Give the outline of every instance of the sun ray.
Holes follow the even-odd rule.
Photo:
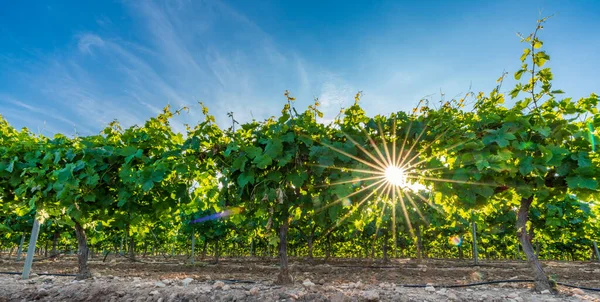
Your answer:
[[[376,230],[374,236],[375,234],[375,238],[376,238],[380,237],[378,235],[381,225],[382,223],[383,225],[383,217],[385,210],[387,206],[387,203],[384,202],[383,205],[382,210],[376,222]]]
[[[419,215],[422,220],[428,223],[428,221],[424,216],[412,198],[411,195],[406,192],[404,192],[404,193],[409,201],[413,206],[417,213]],[[402,193],[402,191],[399,192]]]
[[[386,183],[384,178],[381,180],[373,183],[355,192],[351,193],[332,202],[319,209],[315,210],[315,215],[332,206],[342,201],[347,198],[351,197],[369,189],[370,188],[378,184],[382,183],[382,185]]]
[[[425,160],[414,164],[411,162],[423,154],[423,151],[418,151],[413,157],[407,160],[405,159],[397,165],[400,167],[405,167],[409,168],[413,166],[415,166],[425,161]],[[426,150],[430,148],[432,145],[449,131],[449,129],[446,129],[445,131],[438,135],[421,150]],[[421,133],[415,142],[415,144],[418,142],[423,132],[421,132]],[[414,147],[414,143],[410,150],[406,153],[410,154],[410,153]],[[431,160],[432,156],[426,160]],[[427,128],[426,126],[423,131]]]
[[[379,148],[374,141],[369,133],[363,128],[363,132],[367,137],[371,145],[375,150],[381,161],[382,162],[387,163],[387,161]]]
[[[440,178],[435,178],[423,176],[416,177],[414,176],[407,175],[407,178],[417,179],[419,178],[432,181],[443,182],[453,183],[466,184],[478,185],[487,186],[491,186],[495,187],[498,186],[497,184],[476,182],[464,181],[448,179]]]
[[[429,123],[428,121],[423,129],[414,141],[410,148],[409,149],[406,153],[406,154],[410,154],[413,149],[419,141],[421,137],[425,132],[428,128],[428,123]],[[394,163],[395,165],[399,167],[403,166],[404,160],[405,162],[406,157],[400,157],[403,159],[398,161],[400,162],[398,163]]]
[[[357,147],[362,151],[368,156],[376,162],[381,168],[381,169],[385,169],[386,165],[386,164],[381,161],[365,149],[347,134],[345,132],[344,134],[346,137],[348,139]]]
[[[398,161],[394,161],[395,164],[398,164],[401,157],[403,157],[404,152],[404,148],[409,135],[411,130],[412,126],[414,120],[411,120],[408,127],[406,134],[400,149],[400,153],[398,159]]]
[[[437,136],[423,148],[421,149],[426,150],[432,146],[434,142],[438,140],[450,130],[448,129],[442,133]],[[400,167],[403,167],[405,165],[411,165],[411,162],[422,154],[422,151],[419,151],[411,158],[407,161],[404,161],[399,164]],[[418,138],[417,140],[414,142],[418,142]],[[412,151],[412,147],[411,150],[408,152]]]
[[[383,182],[376,189],[372,191],[359,202],[356,206],[340,219],[336,221],[335,225],[334,225],[326,232],[325,233],[324,238],[338,226],[342,223],[357,209],[365,202],[374,194],[384,185],[387,183]]]
[[[377,235],[381,226],[381,224],[383,220],[384,211],[385,211],[387,204],[386,202],[383,202],[383,208],[378,218],[381,218],[381,222],[376,222],[376,227],[375,236],[378,237]],[[389,196],[389,193],[393,186],[389,183],[388,182],[385,188],[384,188],[382,196]]]
[[[360,169],[348,168],[332,166],[323,165],[319,164],[313,164],[309,163],[305,165],[311,166],[315,166],[319,167],[335,169],[340,170],[344,170],[363,173],[381,175],[385,175],[385,172],[383,171],[381,172],[369,170]]]
[[[413,166],[416,166],[424,162],[431,160],[435,156],[431,156],[424,159],[412,164],[409,165]],[[458,143],[454,145],[447,148],[446,147],[446,151],[449,151],[455,148],[468,142],[469,141],[465,141],[465,142]],[[409,162],[413,160],[418,156],[422,154],[422,152],[420,152],[412,158]]]
[[[374,164],[357,157],[348,153],[333,146],[322,142],[320,143],[331,149],[338,152],[339,153],[351,158],[368,166],[369,166],[374,169],[378,170],[383,171],[383,169]]]
[[[414,237],[414,231],[405,205],[404,200],[401,194],[399,196],[400,200],[401,208],[402,206],[403,213],[405,217],[407,225],[408,225],[411,236]],[[398,186],[397,189],[399,189]]]
[[[382,127],[380,123],[378,123],[378,126],[384,149],[386,156],[387,162],[387,166],[393,166],[393,163],[389,160],[391,159],[389,151],[386,140],[385,139]]]
[[[382,204],[383,204],[382,210],[376,222],[376,229],[375,234],[376,238],[378,238],[379,230],[383,221],[383,217],[385,210],[387,206],[387,202],[383,202]],[[384,189],[384,194],[381,195],[385,196],[389,196],[389,193],[393,186],[389,182],[386,187]]]
[[[414,192],[416,196],[420,198],[420,199],[431,207],[439,213],[444,213],[442,209],[438,208],[440,207],[431,202],[423,196],[418,192]]]
[[[350,180],[334,182],[327,184],[313,186],[316,187],[325,187],[343,184],[352,183],[377,179],[381,179],[385,177],[386,176],[374,176],[370,177],[362,178],[357,178]]]

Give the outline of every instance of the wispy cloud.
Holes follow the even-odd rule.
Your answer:
[[[10,103],[32,112],[42,113],[34,104],[54,105],[59,113],[55,118],[64,124],[68,122],[89,134],[97,131],[115,118],[126,126],[143,123],[147,118],[158,113],[168,103],[176,107],[204,102],[222,126],[228,127],[230,123],[226,113],[233,111],[238,122],[265,118],[278,114],[285,101],[282,93],[289,88],[298,98],[297,108],[302,110],[312,102],[314,97],[319,97],[327,118],[337,115],[344,98],[350,98],[354,94],[350,86],[333,73],[311,65],[294,51],[283,50],[270,35],[242,14],[220,1],[183,1],[169,2],[142,1],[125,3],[137,27],[136,39],[131,39],[107,28],[113,28],[109,18],[102,16],[95,21],[105,30],[101,32],[81,32],[74,35],[75,44],[71,50],[57,54],[38,55],[21,70],[22,80],[38,89],[27,98],[35,102]],[[182,123],[196,123],[200,118],[200,108],[192,106],[191,113],[179,117],[174,125],[177,131],[184,131]]]

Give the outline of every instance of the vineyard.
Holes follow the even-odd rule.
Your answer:
[[[200,102],[204,120],[195,125],[187,125],[187,133],[176,133],[171,126],[173,119],[191,109],[165,107],[162,113],[140,125],[124,128],[115,120],[97,135],[76,137],[38,135],[25,128],[18,131],[0,116],[0,225],[1,271],[27,279],[40,273],[75,275],[77,280],[96,279],[109,274],[126,278],[217,280],[234,280],[232,290],[248,291],[243,282],[269,282],[278,286],[303,285],[306,289],[355,276],[353,287],[375,292],[367,280],[392,287],[396,284],[463,284],[496,280],[527,279],[520,287],[532,286],[538,292],[568,292],[564,284],[595,289],[600,288],[597,241],[600,233],[600,176],[598,96],[594,94],[577,100],[559,97],[563,92],[552,87],[552,72],[546,65],[550,58],[537,34],[546,20],[540,20],[534,33],[521,38],[526,47],[520,59],[522,66],[513,76],[518,83],[507,96],[500,92],[506,73],[498,81],[498,86],[488,94],[468,92],[463,98],[446,101],[421,100],[413,110],[369,117],[360,106],[361,92],[356,94],[353,106],[343,109],[333,123],[323,123],[318,99],[304,111],[298,111],[291,93],[286,91],[281,116],[239,124],[231,112],[231,128],[220,128],[206,106]],[[378,295],[362,296],[365,300],[384,299]],[[321,296],[305,295],[306,300],[325,299]],[[406,289],[406,295],[423,289]],[[513,106],[504,106],[509,96]],[[356,285],[358,278],[368,285]]]

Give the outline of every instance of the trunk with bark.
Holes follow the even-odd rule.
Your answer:
[[[215,241],[215,255],[214,253],[215,259],[215,261],[218,265],[219,261],[219,240],[218,237]]]
[[[383,257],[383,261],[384,263],[388,263],[389,259],[388,261],[387,248],[387,240],[384,240],[387,238],[384,238],[382,247]]]
[[[331,254],[331,234],[329,234],[327,235],[326,250],[326,256],[325,261],[326,261],[330,258]]]
[[[374,260],[375,258],[375,251],[376,239],[377,238],[373,239],[373,241],[371,245],[371,259]]]
[[[24,244],[25,238],[25,233],[23,233],[20,243],[18,247],[17,253],[17,257],[16,261],[20,261],[21,260],[22,250]]]
[[[59,237],[59,232],[57,231],[55,231],[53,235],[53,239],[52,246],[51,256],[53,256],[57,255],[57,245]]]
[[[308,257],[310,262],[312,262],[313,258],[313,241],[312,234],[308,239]]]
[[[129,257],[131,261],[135,261],[135,244],[134,237],[130,235],[130,228],[128,224],[127,227],[127,231],[126,229],[127,234],[129,237]]]
[[[207,252],[208,239],[204,239],[203,248],[201,256],[201,260],[203,261],[206,256]]]
[[[517,217],[517,235],[519,238],[528,262],[534,274],[535,280],[535,289],[540,292],[544,290],[549,290],[555,293],[555,291],[543,269],[536,255],[531,241],[531,237],[527,230],[528,213],[533,200],[533,196],[528,198],[522,198]]]
[[[280,238],[279,248],[280,272],[277,279],[277,283],[283,285],[292,284],[293,282],[289,273],[288,261],[287,248],[287,236],[289,227],[289,223],[287,217],[284,217],[279,229],[279,240]]]
[[[85,231],[81,225],[78,221],[74,221],[77,240],[78,242],[78,254],[77,252],[78,260],[78,273],[76,279],[86,279],[91,277],[91,273],[88,267],[88,262],[87,264],[88,259],[89,249],[87,243],[87,239]]]
[[[422,250],[422,243],[421,232],[421,228],[417,226],[416,231],[417,242],[416,240],[417,257],[418,259],[422,259],[423,255]]]

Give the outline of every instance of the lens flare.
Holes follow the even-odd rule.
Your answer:
[[[235,207],[229,209],[222,212],[216,213],[190,221],[190,224],[206,222],[205,221],[215,220],[223,218],[241,213],[243,209],[240,207]]]
[[[449,238],[449,243],[452,245],[457,246],[461,246],[463,241],[462,242],[462,238],[459,236],[456,235]]]
[[[352,204],[351,200],[349,198],[345,198],[344,200],[343,198],[342,205],[345,207],[350,207]]]

